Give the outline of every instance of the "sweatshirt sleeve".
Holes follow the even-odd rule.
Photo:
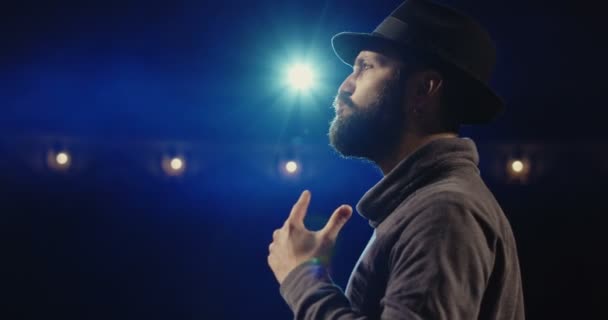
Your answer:
[[[493,237],[485,232],[473,214],[460,205],[454,204],[438,203],[430,206],[420,212],[407,224],[390,250],[388,282],[384,297],[380,301],[382,310],[381,319],[476,319],[479,311],[481,300],[493,266]],[[335,285],[322,265],[311,261],[298,266],[286,277],[280,288],[281,294],[293,312],[295,319],[369,319],[364,315],[359,314],[352,309],[347,298],[339,287]]]

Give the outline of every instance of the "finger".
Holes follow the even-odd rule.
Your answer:
[[[303,224],[307,209],[310,202],[311,197],[311,193],[307,190],[303,191],[298,200],[294,205],[286,222],[292,222],[300,224]]]
[[[333,240],[335,240],[338,234],[342,228],[352,215],[352,208],[347,205],[342,205],[335,210],[331,216],[328,222],[322,230],[320,230],[320,233],[328,237]]]
[[[270,253],[274,245],[274,242],[270,243],[270,244],[268,248],[268,249]]]
[[[277,229],[273,232],[273,237],[272,235],[273,241],[276,240],[279,234],[279,231],[281,230]]]

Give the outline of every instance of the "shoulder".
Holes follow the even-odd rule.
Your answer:
[[[423,242],[441,235],[450,234],[465,238],[485,239],[488,244],[495,242],[500,237],[502,221],[502,212],[490,192],[484,193],[482,189],[476,194],[474,188],[464,185],[461,181],[450,179],[425,186],[417,191],[399,205],[395,210],[379,227],[379,231],[395,241],[401,241],[414,240]]]
[[[396,208],[394,213],[396,218],[406,218],[402,222],[413,219],[436,219],[443,220],[466,219],[471,223],[475,222],[485,228],[498,232],[501,230],[506,218],[494,196],[479,176],[465,178],[461,177],[445,179],[426,185],[418,190]]]
[[[389,224],[407,226],[425,221],[430,222],[453,219],[458,216],[471,214],[474,200],[467,191],[460,187],[458,183],[454,181],[442,181],[440,182],[428,185],[418,190],[402,202],[386,220]]]

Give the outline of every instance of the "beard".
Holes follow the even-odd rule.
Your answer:
[[[338,153],[344,157],[362,158],[377,162],[387,158],[393,153],[400,141],[401,135],[405,128],[405,109],[402,103],[404,95],[402,91],[403,84],[398,74],[394,79],[388,80],[375,101],[367,106],[358,106],[351,100],[349,95],[340,93],[336,98],[334,103],[342,102],[351,112],[347,115],[336,115],[330,124],[329,135],[330,144]]]

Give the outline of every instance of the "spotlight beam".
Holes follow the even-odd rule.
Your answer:
[[[314,83],[314,74],[311,68],[307,65],[299,63],[301,64],[296,64],[289,68],[287,77],[288,82],[294,90],[299,91],[305,91],[311,89]]]

